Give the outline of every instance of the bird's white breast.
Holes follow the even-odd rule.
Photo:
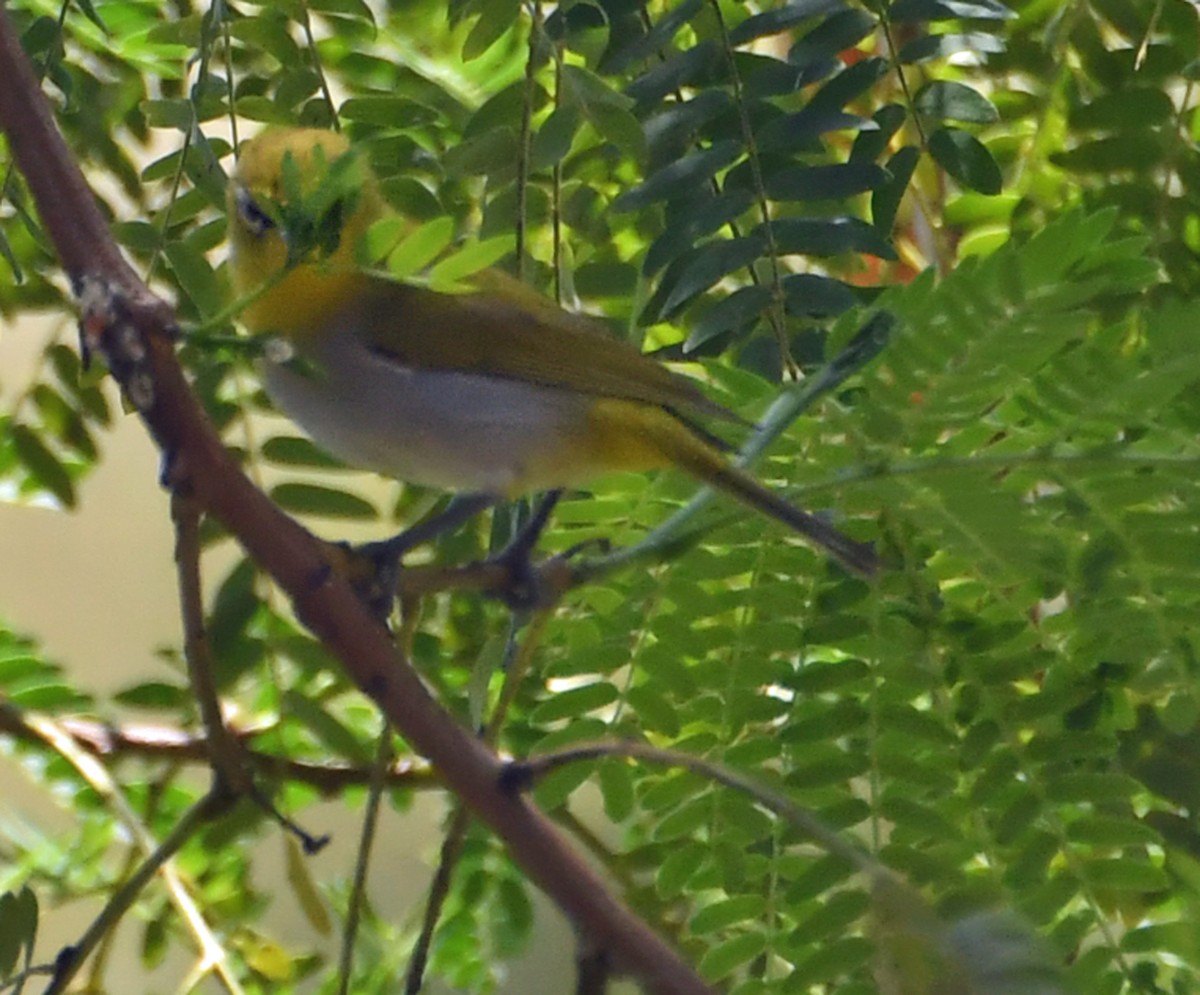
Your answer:
[[[572,443],[586,427],[586,403],[567,390],[472,373],[413,369],[369,350],[355,334],[338,330],[299,362],[263,361],[263,382],[274,403],[323,447],[347,463],[410,482],[443,489],[485,492],[502,496],[577,483],[575,479],[556,479],[560,467],[569,466]]]

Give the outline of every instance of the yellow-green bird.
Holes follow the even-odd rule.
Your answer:
[[[273,401],[328,451],[351,465],[426,486],[502,499],[537,491],[579,485],[605,472],[676,467],[801,533],[855,573],[869,576],[877,566],[872,550],[789,503],[728,462],[715,439],[696,424],[698,418],[738,419],[705,397],[694,383],[607,334],[597,322],[565,311],[516,281],[494,271],[476,275],[471,292],[445,293],[366,272],[357,251],[370,225],[388,213],[366,164],[348,157],[349,145],[341,135],[316,129],[279,128],[243,143],[228,196],[232,279],[240,295],[260,291],[241,315],[249,331],[285,338],[298,362],[265,362],[264,383]],[[326,207],[324,230],[313,240],[318,247],[301,258],[284,218],[290,205],[319,191],[332,163],[351,161],[357,182],[340,184],[339,200]]]

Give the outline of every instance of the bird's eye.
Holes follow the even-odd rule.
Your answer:
[[[275,220],[268,214],[245,188],[239,187],[235,193],[235,202],[238,213],[248,230],[255,236],[260,236],[277,226]]]

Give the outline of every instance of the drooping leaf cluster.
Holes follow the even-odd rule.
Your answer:
[[[500,744],[519,757],[598,737],[632,737],[706,756],[766,780],[920,887],[942,917],[930,943],[976,964],[982,992],[1053,991],[1055,962],[1081,992],[1189,991],[1197,985],[1197,668],[1194,636],[1198,433],[1191,79],[1197,36],[1189,3],[797,0],[787,4],[591,2],[534,10],[513,0],[418,1],[373,9],[352,0],[191,7],[103,1],[69,13],[29,0],[18,11],[72,147],[110,182],[100,188],[122,243],[192,322],[214,321],[229,298],[219,249],[232,112],[241,138],[261,123],[340,124],[367,153],[400,220],[372,231],[374,255],[399,276],[468,272],[499,261],[547,294],[605,317],[623,334],[671,358],[701,358],[712,394],[753,420],[769,406],[788,355],[807,371],[838,354],[873,307],[900,319],[880,359],[787,431],[756,469],[766,481],[876,546],[889,565],[878,587],[848,578],[775,527],[716,506],[695,520],[711,528],[669,562],[610,573],[575,592],[550,623],[510,706]],[[696,776],[611,759],[559,769],[534,794],[589,846],[636,908],[674,938],[709,978],[740,993],[824,990],[867,992],[891,969],[916,991],[934,991],[922,955],[858,871],[739,795]],[[245,562],[219,581],[208,621],[221,690],[255,720],[254,748],[293,759],[367,766],[377,747],[378,717],[309,638],[267,601]],[[435,499],[409,488],[383,497],[285,429],[245,435],[243,416],[266,407],[240,354],[199,336],[182,347],[216,423],[269,474],[273,497],[326,532],[418,514]],[[4,383],[0,476],[6,497],[48,496],[67,506],[111,407],[57,338],[27,383]],[[473,833],[430,962],[451,985],[486,989],[529,930],[527,896],[496,841]],[[504,609],[449,595],[427,603],[412,654],[439,698],[474,726],[502,696],[511,657]],[[287,991],[323,965],[301,944],[262,935],[260,895],[231,896],[250,871],[242,841],[266,829],[247,811],[189,846],[198,891],[237,942],[249,990]],[[632,546],[691,497],[684,479],[613,476],[563,502],[547,548],[598,538]],[[25,742],[18,754],[82,793],[80,836],[62,843],[4,831],[22,859],[4,889],[29,881],[68,895],[97,885],[79,876],[116,832],[107,809],[52,750]],[[36,220],[14,176],[0,210],[0,265],[24,281],[0,281],[0,306],[11,312],[62,301]],[[61,715],[94,708],[23,644],[0,657],[4,701]],[[388,990],[416,927],[368,917],[356,990]],[[194,790],[150,762],[125,781],[146,824],[164,833]],[[190,694],[175,662],[121,694],[118,704],[197,726]],[[513,525],[502,516],[439,543],[437,560],[462,563],[501,543]],[[143,944],[148,964],[183,937],[177,912],[160,897],[147,904]],[[1013,908],[1045,936],[1045,957],[990,910]],[[301,812],[315,791],[285,783],[276,800]],[[166,140],[143,167],[137,148],[151,135]]]

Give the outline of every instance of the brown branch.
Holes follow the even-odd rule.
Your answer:
[[[555,900],[576,926],[613,954],[619,968],[634,973],[654,992],[694,995],[711,991],[687,963],[616,897],[559,832],[525,797],[501,787],[502,761],[467,732],[434,700],[417,674],[341,576],[330,569],[321,544],[258,491],[230,458],[187,385],[167,333],[173,325],[170,309],[143,286],[121,256],[88,189],[58,131],[5,8],[0,8],[0,124],[8,135],[12,155],[25,176],[47,230],[72,281],[85,300],[84,329],[90,344],[97,344],[171,466],[170,480],[237,537],[251,557],[288,592],[302,621],[341,660],[348,674],[375,702],[416,751],[428,757],[448,787],[503,839],[516,863]]]
[[[252,784],[239,743],[228,730],[221,708],[204,614],[200,562],[200,509],[177,489],[171,498],[171,514],[175,527],[175,559],[184,637],[184,655],[187,666],[189,685],[196,699],[205,730],[210,762],[215,776],[214,791],[227,790],[239,796],[251,793]]]
[[[209,750],[205,736],[170,726],[142,724],[113,724],[86,718],[61,717],[56,722],[79,746],[97,757],[114,758],[129,757],[173,763],[209,763]],[[373,775],[370,767],[345,764],[306,762],[248,749],[245,745],[264,730],[229,727],[229,734],[243,745],[245,759],[255,773],[273,781],[287,781],[307,784],[328,798],[349,788],[368,786]],[[395,761],[385,776],[385,786],[389,789],[421,790],[443,786],[434,771],[425,764],[408,760]],[[42,743],[42,738],[27,720],[27,713],[8,702],[0,701],[0,732],[29,743]]]

